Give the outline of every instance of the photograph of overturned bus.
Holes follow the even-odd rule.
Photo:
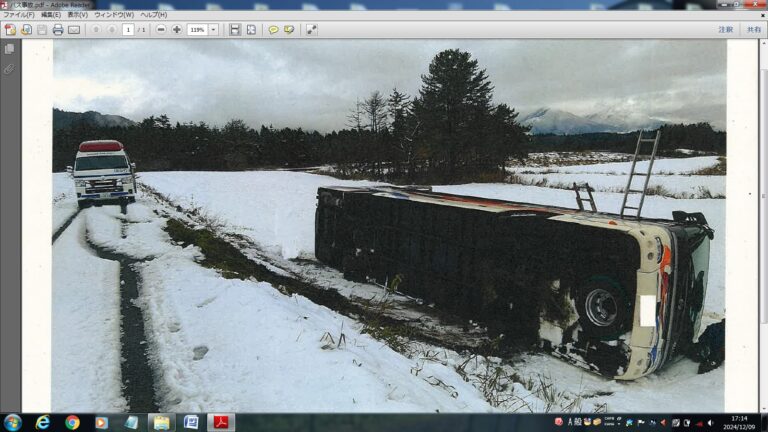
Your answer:
[[[652,373],[691,347],[698,332],[706,291],[709,262],[709,242],[715,236],[702,213],[673,212],[673,219],[623,218],[617,214],[594,212],[433,192],[428,188],[360,187],[323,187],[318,189],[315,231],[315,256],[321,261],[343,272],[346,279],[375,282],[458,316],[480,322],[522,349],[538,346],[560,358],[597,373],[620,380],[632,380]]]

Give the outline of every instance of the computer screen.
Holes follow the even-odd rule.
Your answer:
[[[5,430],[409,430],[554,430],[585,427],[732,430],[761,428],[759,412],[767,411],[760,354],[766,306],[762,278],[767,24],[764,2],[711,11],[1,11],[0,144],[3,417]]]

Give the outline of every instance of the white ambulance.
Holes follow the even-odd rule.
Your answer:
[[[80,209],[96,201],[120,201],[135,202],[136,187],[135,174],[135,164],[131,163],[121,142],[113,140],[85,141],[79,145],[74,167],[67,167],[67,171],[71,173],[74,179],[77,199]]]

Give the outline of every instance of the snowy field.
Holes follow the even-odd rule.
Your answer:
[[[119,336],[115,263],[95,257],[86,241],[142,261],[136,267],[143,280],[137,305],[143,312],[153,368],[159,377],[156,385],[160,408],[165,411],[334,412],[453,412],[599,410],[620,411],[723,411],[723,383],[723,368],[698,376],[695,364],[685,358],[653,375],[633,382],[616,382],[585,371],[545,355],[525,355],[502,367],[524,379],[549,381],[559,395],[554,403],[516,382],[509,391],[515,398],[507,403],[493,403],[476,380],[464,378],[489,364],[468,362],[463,375],[456,370],[469,359],[468,354],[417,344],[420,353],[441,353],[433,356],[406,356],[361,332],[362,324],[299,296],[286,296],[266,282],[223,278],[217,271],[200,266],[200,249],[175,245],[163,230],[166,207],[142,194],[123,216],[116,205],[84,209],[54,245],[54,296],[63,302],[54,301],[54,394],[72,394],[55,390],[77,382],[83,389],[76,399],[53,402],[56,411],[121,411],[127,402],[120,395]],[[246,172],[141,172],[139,181],[163,193],[175,203],[217,221],[226,232],[244,235],[279,260],[313,259],[315,195],[319,186],[373,184],[299,172],[254,171]],[[644,216],[670,218],[672,210],[702,211],[715,230],[704,326],[723,317],[724,271],[725,199],[676,199],[653,196],[646,198]],[[438,191],[572,207],[576,205],[572,191],[509,184],[472,184],[434,187]],[[65,174],[54,174],[54,229],[74,211],[70,178]],[[68,308],[84,295],[102,309],[88,321],[71,317]],[[618,212],[622,194],[600,191],[594,195],[600,210]],[[90,344],[86,352],[66,342],[81,339],[86,332],[100,343]],[[659,167],[664,173],[696,170],[701,158],[690,158],[691,166]],[[77,259],[88,259],[90,272],[80,275],[70,271]],[[81,366],[87,357],[98,371],[85,378]],[[618,173],[623,163],[601,164]],[[582,167],[568,166],[569,174]],[[87,327],[99,327],[94,334]]]
[[[693,174],[703,169],[715,166],[718,162],[718,156],[703,156],[687,158],[660,159],[654,160],[653,175],[649,182],[649,188],[654,194],[681,198],[698,198],[725,197],[725,176]],[[581,184],[586,182],[598,191],[622,193],[625,188],[631,163],[619,162],[591,163],[563,166],[517,166],[508,169],[517,176],[526,184],[536,185],[554,188],[569,188],[575,182]],[[649,161],[639,161],[635,168],[635,172],[647,172]],[[636,176],[633,180],[633,189],[641,189],[646,177]]]

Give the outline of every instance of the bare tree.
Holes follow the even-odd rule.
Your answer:
[[[358,99],[348,115],[347,116],[347,126],[354,129],[359,132],[363,130],[363,116],[364,114],[363,103]]]
[[[363,109],[368,121],[367,128],[375,133],[381,132],[387,128],[388,112],[387,102],[385,100],[382,94],[377,90],[364,100]]]

